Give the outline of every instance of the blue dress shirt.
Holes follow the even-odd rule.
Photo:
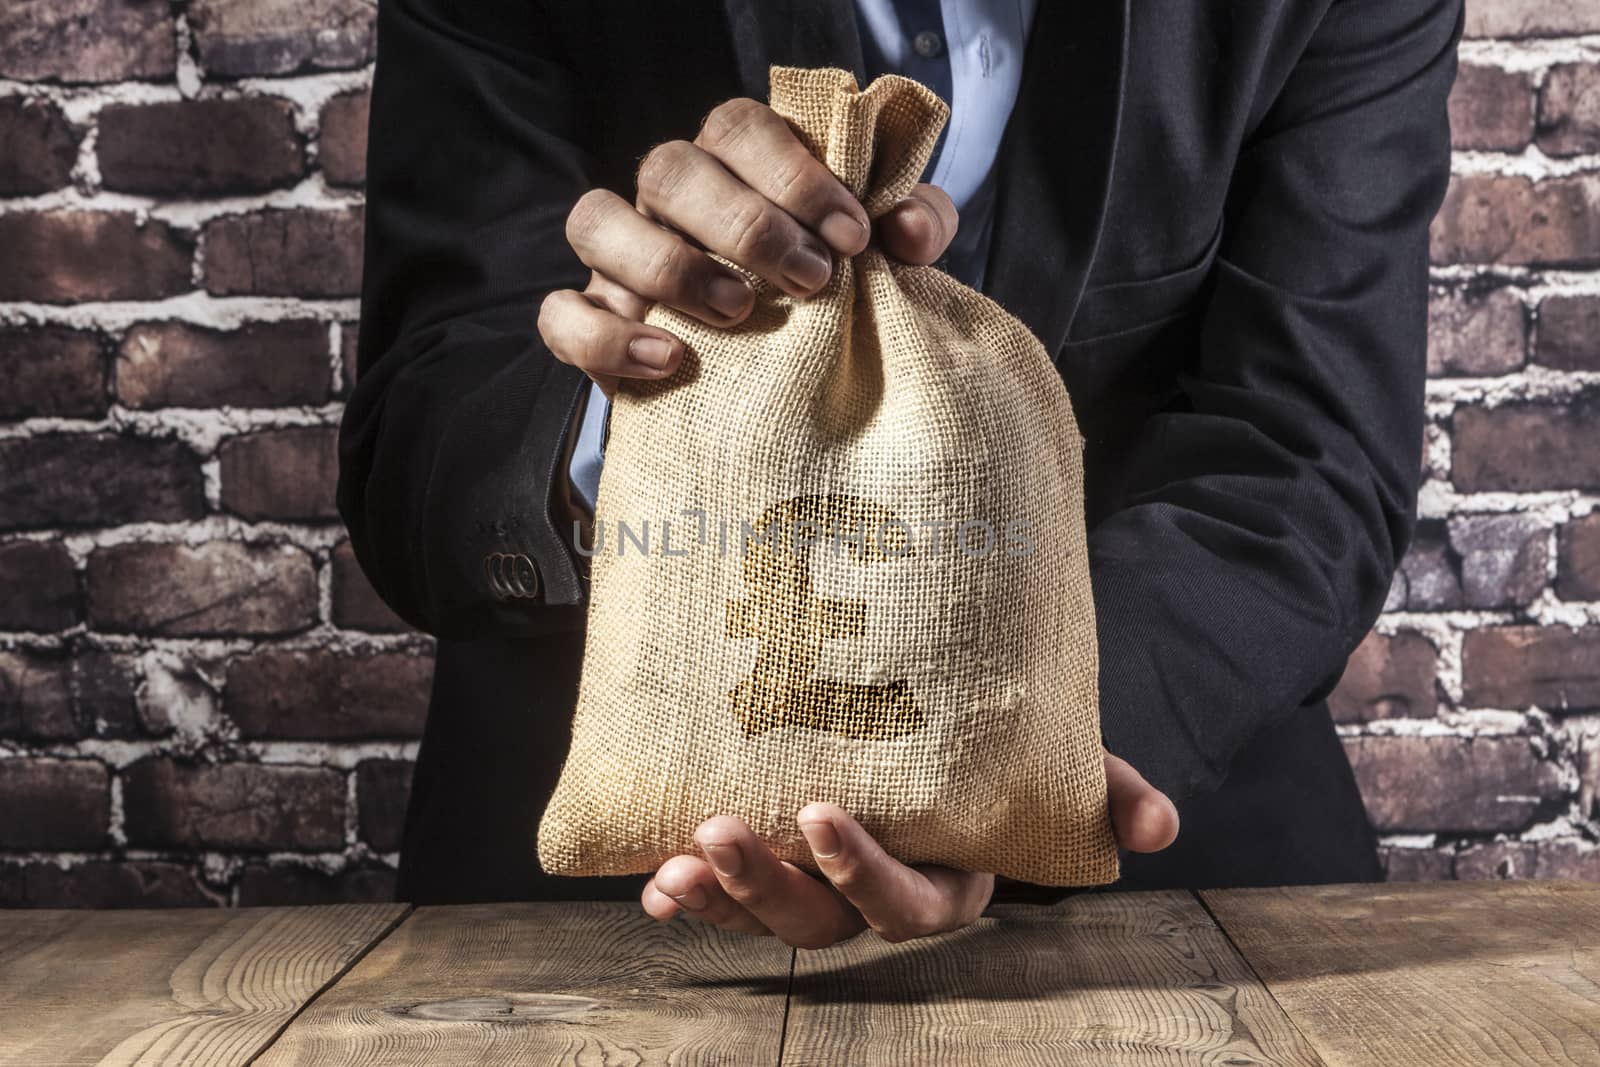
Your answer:
[[[960,224],[943,262],[947,272],[976,289],[982,288],[993,226],[996,156],[1021,83],[1023,54],[1038,0],[854,0],[868,80],[885,73],[906,74],[932,89],[951,105],[951,114],[921,179],[947,191],[959,212]],[[591,388],[568,471],[573,491],[592,511],[597,495],[603,456],[603,433],[609,402],[597,386]]]

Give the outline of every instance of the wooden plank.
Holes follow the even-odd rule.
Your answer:
[[[0,911],[0,1063],[39,1067],[46,1064],[242,1064],[261,1051],[302,1006],[405,914],[405,904],[379,904],[292,908],[89,911]]]
[[[264,1065],[410,1064],[579,1063],[584,1064],[773,1064],[777,1058],[792,952],[776,940],[729,934],[686,920],[657,924],[632,904],[574,903],[471,905],[421,908],[296,1020],[260,1062]]]
[[[784,1067],[812,1064],[1037,1064],[1049,1067],[1188,1064],[1229,1065],[1301,1065],[1319,1062],[1190,893],[1164,892],[1077,895],[1051,907],[1005,905],[968,929],[932,939],[891,946],[870,934],[822,951],[798,953],[783,1060]]]
[[[1539,882],[1500,882],[1316,887],[1205,892],[1205,901],[1278,1000],[1329,1064],[1486,1065],[1600,1065],[1600,886]]]

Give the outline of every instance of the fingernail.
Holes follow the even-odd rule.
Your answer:
[[[792,284],[809,292],[822,287],[832,274],[832,261],[830,257],[807,245],[799,245],[789,251],[779,265],[781,273]]]
[[[668,341],[655,337],[640,336],[631,340],[628,347],[629,355],[635,362],[657,370],[665,370],[669,365],[672,354],[672,346]]]
[[[840,849],[840,842],[838,833],[831,821],[801,822],[800,828],[815,856],[820,859],[828,859],[837,855]]]
[[[751,295],[751,290],[743,281],[724,275],[716,275],[707,283],[705,295],[706,302],[713,310],[726,317],[736,317],[743,313]]]
[[[842,252],[853,252],[858,250],[864,245],[867,235],[867,226],[857,218],[843,211],[836,211],[825,217],[819,229],[822,237],[833,248]]]
[[[702,847],[710,863],[717,873],[725,877],[738,877],[743,866],[742,852],[735,844],[707,844]]]
[[[687,910],[697,912],[707,907],[707,899],[703,890],[698,886],[694,886],[682,895],[672,897],[678,904]]]

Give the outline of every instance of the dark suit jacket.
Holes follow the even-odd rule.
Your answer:
[[[1020,96],[1001,147],[998,213],[986,288],[1054,352],[1085,433],[1091,558],[1099,627],[1103,729],[1108,746],[1179,800],[1185,830],[1171,851],[1126,862],[1128,885],[1222,885],[1376,878],[1375,844],[1323,699],[1378,612],[1412,529],[1422,433],[1428,223],[1442,196],[1450,160],[1446,108],[1462,11],[1455,0],[1044,0],[1030,39]],[[419,757],[402,856],[401,895],[424,900],[631,894],[638,880],[589,883],[543,878],[534,859],[534,831],[564,754],[581,652],[584,583],[551,491],[565,478],[561,446],[586,379],[548,354],[534,327],[544,294],[588,280],[562,235],[572,202],[598,184],[631,198],[633,169],[652,143],[693,136],[703,115],[721,99],[765,95],[767,63],[862,67],[851,0],[584,0],[384,0],[373,98],[359,383],[344,419],[339,500],[362,565],[399,614],[440,637],[433,703]],[[485,558],[532,561],[538,594],[506,598]]]

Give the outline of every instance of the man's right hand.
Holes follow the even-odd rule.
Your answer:
[[[957,230],[957,213],[947,193],[925,183],[878,220],[874,235],[862,205],[799,141],[782,117],[754,99],[732,99],[711,110],[694,142],[674,141],[658,145],[644,157],[637,175],[638,198],[632,205],[608,189],[593,189],[578,201],[567,219],[566,236],[579,259],[593,271],[587,289],[553,291],[541,305],[537,328],[556,357],[585,371],[609,396],[620,377],[661,378],[674,372],[683,356],[684,342],[667,331],[641,324],[650,305],[660,302],[713,326],[726,327],[742,321],[753,309],[753,292],[742,277],[708,256],[712,251],[800,299],[818,292],[832,275],[832,254],[855,255],[875,236],[885,253],[908,263],[930,264],[942,254]]]

